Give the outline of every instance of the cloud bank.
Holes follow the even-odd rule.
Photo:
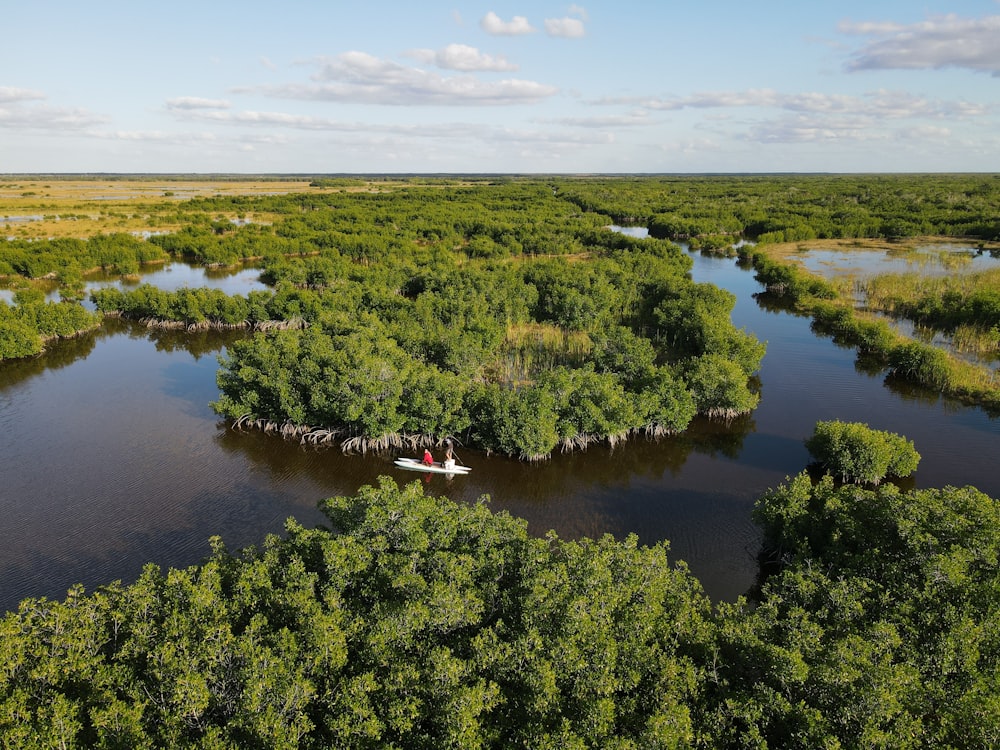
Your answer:
[[[951,15],[934,17],[916,24],[904,25],[885,22],[881,23],[841,23],[838,30],[846,34],[873,38],[853,55],[846,67],[851,71],[890,69],[932,69],[961,68],[988,73],[995,77],[1000,76],[1000,16],[990,16],[979,19],[969,19]]]

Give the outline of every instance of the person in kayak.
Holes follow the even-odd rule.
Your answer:
[[[425,448],[422,460],[422,464],[429,466],[433,465],[433,458],[431,453],[428,448]]]
[[[445,468],[454,468],[455,464],[455,459],[453,453],[453,444],[451,438],[446,438],[444,442],[445,456],[443,464]]]

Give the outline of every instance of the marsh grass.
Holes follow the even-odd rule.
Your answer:
[[[591,352],[594,344],[586,331],[571,331],[552,324],[542,323],[509,324],[500,356],[491,369],[493,374],[499,382],[511,384],[524,384],[532,381],[538,373],[559,366],[580,366]]]
[[[935,275],[926,275],[915,272],[879,274],[857,282],[857,286],[864,293],[868,307],[892,314],[900,304],[925,297],[937,297],[942,298],[948,295],[959,295],[964,297],[979,290],[993,290],[1000,289],[1000,268],[961,274]]]
[[[1000,355],[1000,327],[994,326],[988,329],[969,325],[959,325],[951,335],[951,342],[956,351],[973,354],[984,358],[995,359]]]
[[[806,284],[797,285],[800,291],[787,290],[795,308],[812,316],[816,330],[831,336],[840,343],[857,347],[859,355],[888,366],[890,376],[918,383],[964,403],[978,405],[991,414],[1000,414],[1000,373],[986,366],[964,360],[956,351],[996,352],[1000,346],[1000,326],[995,321],[984,325],[952,325],[948,327],[955,353],[926,342],[935,328],[909,317],[917,308],[916,302],[925,301],[924,310],[949,310],[947,303],[960,310],[962,301],[976,293],[986,302],[978,308],[988,310],[990,300],[1000,288],[1000,268],[977,272],[941,274],[925,274],[917,272],[879,274],[865,279],[853,279],[851,285],[832,285],[838,292],[838,300],[823,299],[808,295]],[[891,328],[887,321],[878,319],[878,314],[907,318],[929,333],[927,337],[910,338]],[[761,255],[770,261],[795,266],[800,275],[818,277],[797,263],[791,263],[788,242],[783,257],[769,245]],[[867,310],[856,309],[859,295]],[[802,244],[798,243],[795,253],[803,252]],[[938,325],[935,330],[944,332],[946,327]],[[841,242],[838,249],[844,249],[848,244]]]

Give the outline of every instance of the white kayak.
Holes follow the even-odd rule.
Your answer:
[[[457,465],[450,467],[446,467],[440,462],[435,462],[430,465],[424,464],[421,460],[413,458],[402,457],[394,460],[397,467],[404,469],[429,473],[458,474],[467,474],[472,470],[469,466]]]

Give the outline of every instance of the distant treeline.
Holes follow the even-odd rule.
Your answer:
[[[800,241],[821,238],[879,238],[892,239],[928,235],[972,238],[987,241],[1000,240],[1000,176],[991,174],[929,175],[776,175],[692,176],[575,180],[558,183],[559,194],[586,210],[609,215],[619,222],[646,225],[653,236],[678,240],[718,237],[743,237],[760,243]]]
[[[185,226],[178,232],[154,235],[144,241],[126,234],[99,235],[88,240],[10,241],[0,244],[0,274],[36,278],[72,267],[135,271],[135,265],[171,256],[211,264],[232,264],[248,258],[308,254],[329,247],[362,262],[373,262],[415,240],[443,251],[461,247],[473,259],[582,252],[587,232],[612,221],[646,225],[654,237],[728,245],[740,237],[760,242],[798,241],[820,238],[899,238],[936,235],[991,241],[1000,239],[1000,175],[772,175],[766,176],[699,176],[612,178],[509,178],[358,183],[354,180],[318,181],[317,185],[341,188],[300,194],[201,197],[181,202],[165,202],[160,210]],[[235,223],[228,216],[269,216],[271,223]],[[157,203],[142,206],[156,214]],[[464,210],[454,211],[456,200]]]

